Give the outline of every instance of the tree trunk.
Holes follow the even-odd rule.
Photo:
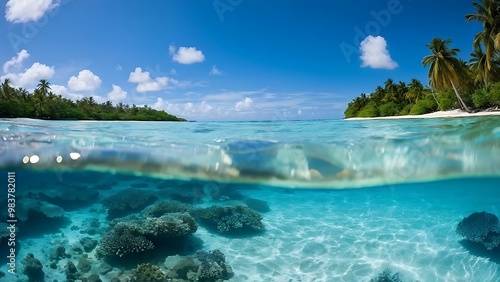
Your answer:
[[[438,101],[433,89],[431,87],[431,93],[436,102],[438,106],[438,110],[441,110],[440,104],[439,101]]]
[[[469,113],[471,113],[471,111],[464,102],[461,97],[452,80],[450,78],[450,81],[459,102],[464,109]]]

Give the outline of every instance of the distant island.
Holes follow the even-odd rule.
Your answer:
[[[408,84],[404,82],[395,83],[392,79],[387,79],[383,86],[379,86],[370,94],[363,93],[348,104],[347,108],[344,113],[345,118],[356,118],[381,117],[411,115],[420,115],[440,111],[447,111],[455,109],[461,109],[469,113],[489,109],[500,110],[500,1],[481,0],[472,4],[476,9],[476,13],[464,16],[467,22],[476,21],[483,24],[483,29],[473,38],[473,51],[468,62],[458,58],[457,55],[460,50],[456,48],[450,48],[451,40],[447,39],[434,38],[427,46],[432,53],[422,59],[422,65],[429,68],[428,74],[429,84],[425,88],[419,79],[412,79]]]
[[[85,97],[77,101],[73,101],[51,92],[50,83],[43,78],[31,94],[25,88],[14,88],[10,86],[10,80],[6,78],[0,86],[0,118],[29,118],[53,120],[103,120],[126,121],[186,121],[185,119],[177,117],[161,110],[156,110],[146,105],[142,108],[135,105],[130,106],[120,102],[115,106],[109,101],[102,103],[97,103],[93,97]]]

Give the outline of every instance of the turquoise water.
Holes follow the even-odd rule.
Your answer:
[[[481,243],[468,241],[456,232],[457,225],[471,213],[484,211],[500,216],[500,117],[483,118],[350,121],[197,122],[193,123],[40,121],[21,119],[1,121],[0,166],[5,188],[0,195],[4,206],[1,211],[3,223],[8,221],[7,190],[9,181],[15,181],[16,274],[9,273],[8,231],[1,241],[3,281],[53,280],[70,281],[96,275],[103,281],[127,281],[141,262],[156,265],[163,274],[171,277],[176,270],[174,260],[183,257],[196,257],[196,251],[221,250],[233,272],[215,271],[229,281],[368,281],[386,269],[399,273],[403,281],[500,281],[500,248],[486,249]],[[116,220],[129,215],[120,221],[146,229],[147,220],[166,220],[180,214],[168,212],[154,215],[147,213],[163,201],[178,208],[182,202],[182,213],[196,221],[196,231],[159,238],[151,233],[133,233],[134,238],[142,236],[153,243],[154,247],[121,257],[105,251],[106,238],[117,232]],[[215,216],[235,230],[224,232],[202,215],[212,207],[239,206],[235,213]],[[57,246],[65,248],[65,255],[57,255]],[[68,270],[69,261],[77,267],[75,273]],[[30,263],[40,267],[23,272]],[[31,252],[36,260],[22,261]],[[209,259],[211,267],[222,264]],[[153,281],[142,277],[135,281]]]

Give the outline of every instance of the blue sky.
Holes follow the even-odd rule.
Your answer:
[[[3,66],[1,79],[10,78],[14,86],[33,89],[39,79],[45,78],[51,82],[53,92],[74,99],[92,96],[99,102],[109,100],[131,104],[151,106],[191,120],[270,120],[293,119],[341,119],[347,103],[363,92],[369,93],[388,78],[407,82],[414,77],[427,84],[427,70],[421,66],[421,59],[429,53],[425,45],[434,37],[453,39],[452,47],[461,48],[460,57],[468,61],[473,37],[482,27],[477,23],[465,23],[464,15],[475,12],[469,0],[380,0],[339,1],[323,0],[309,1],[287,0],[150,0],[146,1],[54,0],[8,0],[4,8],[4,19],[0,21],[0,30],[4,37],[0,42],[0,62]]]

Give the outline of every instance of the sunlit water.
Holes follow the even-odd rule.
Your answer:
[[[46,281],[66,281],[68,260],[76,264],[85,254],[91,267],[87,272],[77,270],[81,278],[96,274],[105,282],[116,278],[126,281],[139,263],[153,263],[166,272],[165,258],[175,255],[193,255],[196,250],[220,250],[234,271],[230,281],[368,281],[387,268],[400,273],[403,281],[500,281],[500,253],[498,249],[491,251],[469,244],[455,231],[458,223],[471,213],[485,211],[500,216],[500,117],[485,117],[466,119],[391,120],[383,121],[307,121],[163,123],[159,122],[101,122],[6,120],[0,121],[0,165],[5,184],[2,190],[2,222],[8,219],[7,194],[8,172],[16,172],[16,275],[9,273],[7,239],[1,241],[3,281],[27,281],[22,261],[29,252],[42,263]],[[195,207],[224,206],[240,202],[263,201],[270,208],[260,210],[265,229],[255,233],[226,235],[199,223],[196,232],[174,247],[123,259],[98,256],[97,250],[111,218],[104,203],[108,197],[130,188],[152,195],[158,201],[169,199],[184,201]],[[63,211],[63,216],[34,220],[32,204],[48,203],[58,204]],[[62,245],[71,257],[51,259],[51,248]],[[80,239],[86,237],[96,240],[99,244],[90,251],[82,250]],[[97,232],[87,232],[92,218],[100,223]],[[113,268],[104,274],[102,262]],[[141,214],[142,209],[131,212]]]

